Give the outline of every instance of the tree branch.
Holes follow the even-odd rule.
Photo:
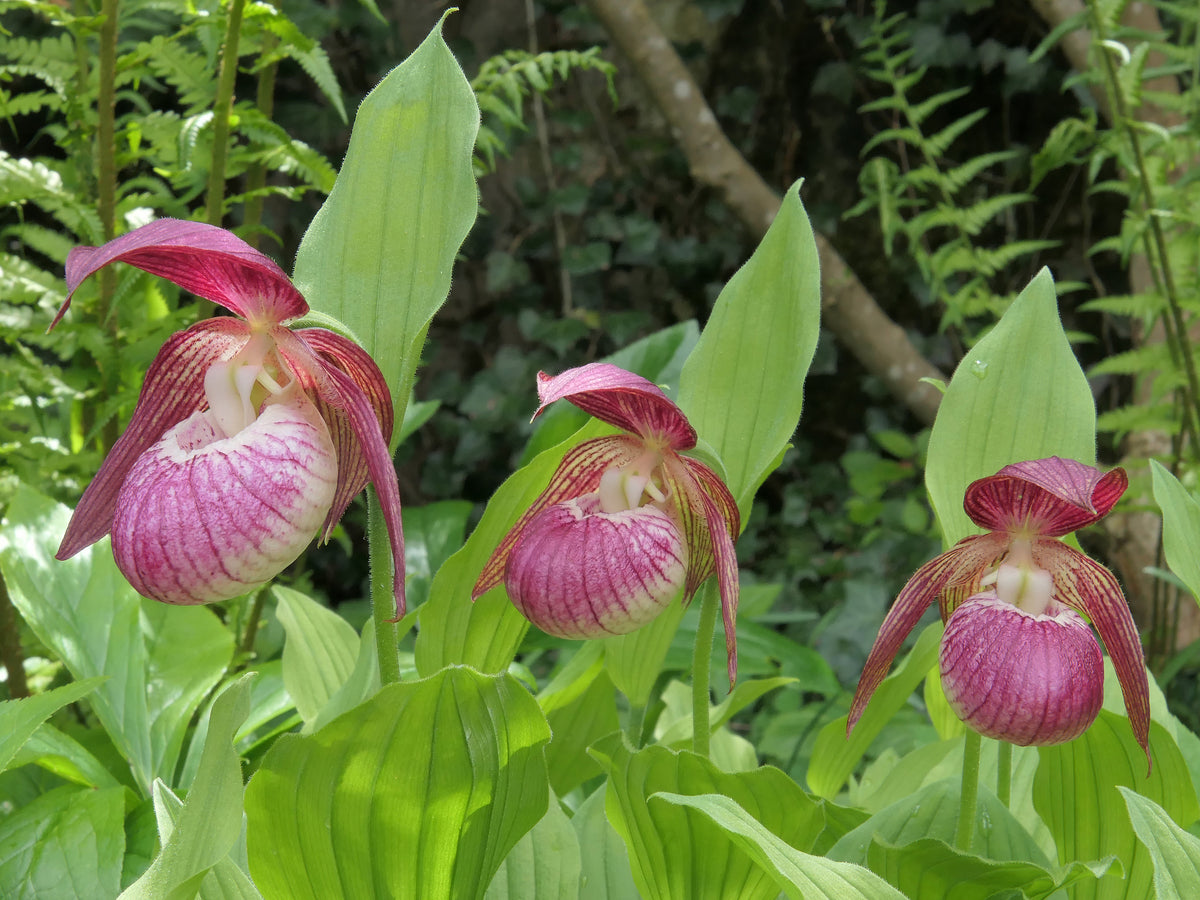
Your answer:
[[[589,0],[590,7],[628,60],[668,122],[696,180],[717,190],[730,208],[757,238],[764,234],[780,208],[780,198],[732,144],[719,125],[693,77],[641,0]],[[931,425],[940,400],[940,392],[921,378],[945,379],[945,375],[922,356],[899,325],[890,319],[824,235],[817,233],[816,240],[821,267],[822,311],[825,323],[844,346],[920,420]]]

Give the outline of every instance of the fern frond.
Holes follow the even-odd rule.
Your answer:
[[[1166,309],[1165,298],[1155,291],[1130,295],[1113,295],[1094,299],[1081,304],[1076,308],[1081,312],[1095,312],[1132,318],[1149,318],[1162,313]]]
[[[1098,432],[1111,433],[1118,442],[1124,435],[1134,432],[1149,431],[1159,431],[1169,434],[1179,433],[1179,418],[1170,404],[1137,404],[1106,411],[1097,416],[1096,427]]]
[[[953,122],[935,134],[925,140],[928,147],[928,155],[937,157],[944,156],[952,143],[967,130],[987,115],[987,109],[978,109]]]
[[[64,299],[61,278],[57,275],[46,271],[24,258],[8,253],[0,253],[0,295],[6,304],[35,304],[48,298],[53,301]]]
[[[1112,354],[1090,368],[1089,375],[1095,376],[1104,375],[1145,375],[1175,369],[1168,346],[1164,343],[1147,343],[1123,352]]]
[[[172,40],[161,35],[157,35],[141,45],[148,66],[158,77],[162,78],[178,92],[180,103],[189,110],[202,110],[211,108],[214,101],[216,89],[216,77],[212,66],[207,58],[180,45],[178,41]]]
[[[932,114],[948,104],[970,93],[971,87],[962,87],[941,92],[909,108],[909,118],[915,125],[919,126]]]

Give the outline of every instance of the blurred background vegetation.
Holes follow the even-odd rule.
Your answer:
[[[1135,486],[1114,527],[1083,536],[1086,548],[1119,570],[1174,710],[1197,729],[1200,629],[1192,599],[1146,568],[1162,570],[1143,457],[1154,455],[1192,479],[1195,441],[1189,425],[1188,320],[1196,308],[1200,211],[1195,184],[1200,137],[1197,10],[1189,3],[1083,4],[976,0],[649,0],[627,3],[662,30],[620,35],[604,0],[462,0],[444,32],[481,99],[485,129],[479,147],[481,217],[463,249],[449,301],[431,327],[416,392],[431,417],[402,444],[396,459],[406,507],[463,498],[477,511],[527,451],[536,372],[578,366],[675,326],[676,371],[723,284],[753,249],[766,222],[746,221],[750,187],[728,170],[715,179],[674,114],[704,102],[735,152],[774,193],[803,177],[802,197],[821,237],[828,313],[793,449],[761,491],[738,551],[749,594],[743,616],[759,630],[743,665],[808,677],[812,693],[781,692],[747,725],[768,760],[802,773],[804,743],[816,724],[810,700],[853,684],[885,609],[913,570],[941,548],[923,493],[923,456],[937,391],[917,379],[947,374],[1041,266],[1050,266],[1060,287],[1062,316],[1093,384],[1103,430],[1100,462],[1128,461]],[[63,298],[62,263],[74,243],[95,244],[159,215],[209,219],[231,227],[289,268],[301,235],[332,184],[359,100],[432,28],[446,4],[400,0],[171,3],[103,0],[118,15],[115,33],[99,2],[7,2],[0,3],[0,319],[5,350],[0,362],[0,506],[20,478],[72,505],[130,412],[146,366],[164,337],[199,314],[192,301],[132,269],[78,293],[78,314],[47,337],[45,329]],[[312,550],[289,574],[353,618],[366,580],[362,509],[353,508],[332,545]],[[656,68],[682,62],[693,81],[654,82]],[[114,157],[103,156],[106,102],[111,105]],[[104,66],[115,72],[115,94],[102,95]],[[236,69],[221,69],[234,33]]]

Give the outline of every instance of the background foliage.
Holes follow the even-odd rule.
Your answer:
[[[1143,629],[1171,735],[1195,777],[1200,641],[1193,581],[1170,541],[1129,563],[1126,535],[1167,510],[1168,527],[1193,515],[1200,402],[1189,339],[1200,281],[1197,14],[1187,3],[1150,3],[1158,28],[1130,19],[1122,3],[1095,2],[1056,28],[1032,5],[965,0],[878,3],[693,1],[650,4],[737,149],[780,194],[800,177],[807,215],[926,358],[948,373],[977,346],[1043,265],[1053,268],[1059,313],[1097,405],[1101,464],[1127,460],[1134,481],[1121,526],[1080,536],[1085,547],[1119,570]],[[685,684],[700,610],[690,608],[662,640],[662,667],[619,684],[621,668],[540,633],[518,634],[510,676],[439,675],[419,638],[402,634],[402,671],[433,677],[403,696],[375,694],[364,547],[365,506],[353,506],[330,545],[310,550],[272,591],[213,610],[164,610],[135,597],[112,570],[30,571],[23,594],[104,598],[103,614],[21,604],[10,563],[3,569],[20,615],[4,622],[8,696],[45,701],[0,779],[0,877],[65,853],[87,834],[125,833],[123,867],[112,868],[112,848],[95,847],[95,883],[113,895],[143,878],[157,897],[219,880],[227,897],[286,877],[255,866],[230,820],[228,843],[205,859],[190,837],[203,802],[227,811],[238,757],[265,775],[246,797],[251,821],[273,791],[296,796],[286,755],[327,761],[341,752],[332,732],[320,746],[276,736],[298,728],[306,736],[371,695],[383,729],[397,707],[436,720],[440,692],[475,692],[479,722],[503,707],[525,748],[546,746],[546,776],[502,754],[489,778],[548,783],[559,798],[502,846],[481,846],[464,866],[500,869],[487,895],[529,897],[528,884],[592,884],[594,896],[670,895],[650,886],[658,862],[627,858],[624,841],[639,822],[696,834],[736,834],[732,856],[773,897],[808,853],[868,865],[910,896],[937,896],[920,843],[899,855],[899,831],[855,845],[852,829],[904,799],[885,786],[922,749],[924,808],[937,808],[956,756],[915,695],[919,670],[851,781],[831,787],[842,807],[795,792],[812,834],[783,834],[758,786],[728,787],[703,759],[663,765],[595,741],[619,728],[676,749],[692,732]],[[78,497],[130,413],[147,364],[166,335],[209,313],[166,283],[126,268],[80,290],[72,319],[44,334],[62,299],[65,253],[165,215],[222,222],[303,276],[300,242],[347,155],[352,113],[381,78],[424,40],[441,11],[403,3],[122,3],[112,41],[113,120],[104,124],[102,4],[0,3],[0,340],[0,507],[43,543]],[[409,595],[419,605],[474,528],[492,527],[482,508],[514,469],[571,436],[586,420],[566,409],[529,426],[535,373],[609,358],[675,386],[721,291],[757,242],[715,190],[701,182],[589,6],[564,0],[476,2],[447,19],[443,30],[484,114],[474,153],[482,213],[462,245],[445,307],[403,333],[421,355],[397,462],[409,541]],[[737,548],[742,578],[741,673],[774,689],[728,696],[717,678],[713,755],[725,773],[764,762],[815,790],[810,764],[818,734],[842,714],[884,611],[911,572],[942,547],[924,487],[930,432],[856,357],[852,343],[822,329],[804,390],[804,423],[757,495]],[[1111,813],[1131,823],[1119,847],[1069,857],[1091,864],[1113,851],[1146,885],[1168,836],[1187,849],[1197,811],[1125,793]],[[1118,876],[1053,859],[1054,797],[1012,812],[1039,844],[1046,886]],[[239,36],[232,93],[222,116],[221,63],[232,32]],[[1079,71],[1063,42],[1086,29],[1092,64]],[[599,778],[652,787],[597,800]],[[173,828],[193,859],[163,863]],[[1041,874],[988,871],[997,883],[1031,885]],[[138,686],[181,675],[170,698]],[[314,653],[327,660],[317,682],[301,678]],[[561,741],[542,734],[529,690]],[[831,867],[803,895],[830,890]],[[1080,759],[1055,760],[1084,780]]]

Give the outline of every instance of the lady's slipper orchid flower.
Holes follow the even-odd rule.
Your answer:
[[[241,316],[210,318],[170,337],[150,366],[132,419],[81,498],[56,555],[65,560],[110,532],[115,560],[132,585],[144,596],[174,604],[209,603],[238,596],[268,581],[297,558],[320,528],[326,540],[351,500],[370,479],[378,491],[395,561],[394,591],[397,615],[404,613],[404,550],[397,479],[388,450],[394,415],[388,386],[373,359],[350,339],[321,328],[290,329],[283,323],[309,312],[305,299],[273,261],[221,227],[163,218],[98,247],[75,247],[66,260],[68,296],[51,327],[62,318],[79,283],[109,263],[123,262],[160,276]]]
[[[545,490],[515,524],[488,561],[473,590],[473,600],[503,581],[513,603],[534,625],[555,636],[582,639],[629,633],[656,617],[682,587],[688,603],[702,582],[716,572],[721,597],[731,686],[736,672],[735,620],[738,598],[737,567],[733,543],[741,527],[738,505],[718,475],[703,463],[680,454],[697,446],[697,434],[681,411],[654,383],[611,364],[593,363],[554,376],[538,373],[539,415],[550,403],[563,398],[592,415],[629,433],[590,439],[567,453]]]
[[[1057,539],[1104,518],[1127,488],[1127,476],[1120,467],[1106,473],[1076,461],[1053,457],[1010,465],[968,486],[963,505],[969,517],[989,533],[967,537],[916,571],[889,611],[867,660],[850,711],[847,731],[853,730],[908,633],[936,598],[946,627],[940,650],[940,669],[947,701],[964,722],[982,734],[1021,745],[1055,744],[1076,738],[1094,721],[1102,701],[1103,666],[1099,648],[1081,612],[1091,620],[1113,660],[1134,735],[1148,756],[1149,704],[1147,679],[1139,636],[1118,582],[1107,569]]]

